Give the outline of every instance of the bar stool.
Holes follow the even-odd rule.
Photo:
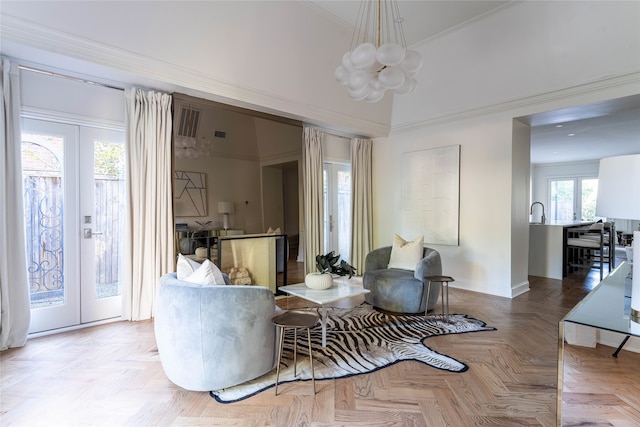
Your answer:
[[[283,351],[284,336],[287,328],[294,328],[294,377],[297,376],[296,370],[297,366],[297,328],[303,328],[307,330],[309,356],[314,394],[316,394],[315,379],[311,343],[310,330],[317,322],[319,318],[318,313],[292,310],[276,316],[271,321],[279,328],[280,336],[276,381],[275,388],[275,395],[277,396],[281,360]]]
[[[448,294],[449,282],[453,282],[455,280],[449,276],[425,276],[425,280],[428,280],[427,298],[425,306],[425,317],[427,316],[429,299],[430,298],[431,286],[432,282],[440,282],[442,287],[441,297],[442,309],[442,317],[444,321],[446,314],[446,321],[449,322],[449,298]],[[445,308],[445,295],[446,297],[446,311]]]

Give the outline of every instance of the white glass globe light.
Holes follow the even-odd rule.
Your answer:
[[[374,73],[376,73],[382,69],[385,66],[376,60],[374,60],[374,62],[370,66],[365,69],[368,71]]]
[[[421,54],[414,50],[407,50],[405,54],[404,60],[402,61],[400,66],[403,71],[416,73],[422,66],[423,64]]]
[[[365,100],[371,103],[378,102],[384,96],[385,90],[383,89],[379,89],[381,90],[370,90],[369,94],[365,97]]]
[[[369,73],[363,70],[355,70],[349,73],[348,86],[350,90],[356,91],[366,87],[369,81]]]
[[[400,94],[401,95],[405,95],[410,93],[414,91],[417,84],[417,83],[416,79],[410,77],[405,74],[405,79],[402,85],[394,89],[393,88],[394,93]]]
[[[358,90],[356,90],[348,89],[348,92],[349,96],[355,100],[361,100],[365,99],[368,95],[370,91],[370,90],[365,84],[365,86]]]
[[[380,89],[384,90],[384,89],[378,78],[378,73],[373,73],[371,74],[370,75],[368,85],[370,89],[375,90],[380,90]]]
[[[395,67],[387,67],[380,72],[378,78],[381,84],[386,88],[390,89],[394,89],[400,87],[403,83],[405,79],[405,75],[399,68]]]
[[[349,72],[345,69],[343,65],[341,65],[336,68],[335,75],[337,81],[342,85],[347,85],[349,80]]]
[[[351,54],[350,50],[343,55],[342,60],[342,64],[345,69],[350,72],[354,70],[355,70],[355,68],[350,58]]]
[[[376,49],[374,45],[370,43],[362,43],[355,48],[350,55],[350,59],[355,68],[360,69],[367,69],[372,66],[376,64]]]
[[[393,43],[385,43],[377,49],[376,54],[376,58],[379,63],[389,66],[394,66],[400,64],[403,60],[405,55],[405,51],[400,45]]]

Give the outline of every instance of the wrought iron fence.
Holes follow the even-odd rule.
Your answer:
[[[64,301],[64,221],[62,178],[58,176],[36,175],[32,173],[24,176],[24,190],[26,234],[29,279],[32,307],[59,304]],[[124,197],[124,180],[108,176],[95,178],[95,212],[93,229],[103,234],[95,236],[96,255],[95,262],[97,298],[101,298],[120,294],[120,260],[122,253],[122,238],[123,226],[122,209]]]

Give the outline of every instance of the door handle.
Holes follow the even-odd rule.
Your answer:
[[[93,232],[91,228],[84,228],[83,231],[83,235],[84,239],[91,239],[93,235],[101,235],[104,233],[100,232]]]

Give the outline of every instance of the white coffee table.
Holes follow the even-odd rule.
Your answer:
[[[335,278],[332,287],[324,290],[315,290],[309,288],[303,283],[279,287],[278,289],[289,294],[320,305],[321,309],[322,341],[322,346],[326,348],[326,323],[327,313],[326,309],[329,304],[339,300],[369,293],[371,291],[362,288],[362,277],[352,277],[351,279],[341,278]]]

